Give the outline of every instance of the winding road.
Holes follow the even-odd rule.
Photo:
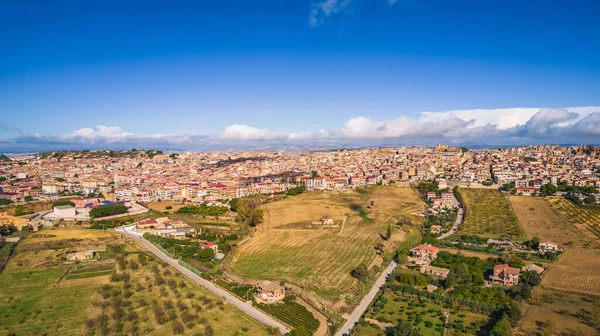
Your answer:
[[[382,273],[375,282],[372,288],[366,296],[361,300],[359,304],[352,312],[348,318],[346,322],[338,331],[335,336],[349,335],[351,330],[361,317],[364,313],[377,294],[380,289],[384,284],[389,274],[394,271],[397,265],[396,261],[392,261],[392,262]]]
[[[271,317],[255,308],[251,305],[239,299],[235,296],[207,280],[202,278],[179,264],[177,259],[173,259],[169,257],[150,242],[142,237],[138,235],[125,231],[117,230],[117,232],[132,238],[141,243],[161,259],[166,262],[187,277],[225,300],[256,320],[268,326],[278,328],[282,335],[288,333],[289,331],[283,324]]]
[[[445,239],[446,238],[453,234],[457,233],[458,231],[458,226],[462,223],[463,217],[463,208],[459,208],[457,214],[456,220],[455,223],[451,229],[437,238],[439,240]]]

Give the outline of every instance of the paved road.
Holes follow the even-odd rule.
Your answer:
[[[358,321],[374,298],[380,289],[384,284],[388,275],[396,268],[397,264],[394,260],[382,273],[376,281],[374,285],[368,294],[361,300],[359,304],[352,312],[346,322],[334,336],[339,336],[348,335],[354,326]]]
[[[459,208],[456,219],[455,223],[451,229],[447,232],[438,237],[437,239],[440,240],[444,239],[457,232],[458,227],[461,223],[463,219],[463,208]]]
[[[122,231],[116,231],[122,233],[138,241],[144,245],[161,259],[166,262],[189,278],[212,292],[260,322],[271,327],[277,327],[282,334],[288,333],[289,331],[284,325],[262,312],[253,307],[253,306],[242,301],[233,295],[209,281],[200,277],[183,266],[179,265],[178,260],[169,257],[150,242],[143,238],[137,235]]]

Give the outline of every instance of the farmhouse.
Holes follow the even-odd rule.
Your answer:
[[[490,275],[490,279],[495,283],[500,283],[505,286],[513,286],[518,284],[519,280],[520,270],[516,268],[509,267],[508,264],[502,264],[494,266],[494,271],[493,275]]]
[[[265,303],[272,303],[280,301],[284,299],[285,295],[285,287],[281,286],[269,281],[264,282],[257,285],[256,296],[258,299]]]
[[[87,260],[92,259],[94,255],[94,250],[84,250],[84,251],[67,254],[66,258],[70,261]]]
[[[539,250],[544,253],[547,252],[552,252],[559,251],[560,249],[557,243],[551,241],[545,240],[547,241],[541,241],[539,244]]]
[[[200,247],[203,249],[208,248],[213,249],[213,251],[217,252],[218,248],[218,246],[217,244],[213,242],[208,241],[200,244]]]
[[[409,251],[411,251],[413,257],[427,261],[431,261],[437,258],[437,256],[439,252],[439,248],[435,247],[430,244],[421,244]]]
[[[440,279],[445,279],[449,273],[450,271],[449,269],[437,267],[429,265],[425,265],[420,268],[420,272],[424,274],[427,274],[432,275]]]

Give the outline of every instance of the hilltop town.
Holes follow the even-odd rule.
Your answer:
[[[600,151],[590,147],[535,146],[475,151],[438,144],[436,148],[414,147],[314,152],[295,154],[273,153],[195,153],[189,152],[165,155],[160,152],[139,150],[121,152],[105,151],[59,152],[18,156],[0,166],[0,198],[16,202],[37,199],[51,199],[61,196],[99,194],[111,201],[149,202],[161,200],[181,200],[209,204],[219,204],[221,200],[257,194],[268,194],[282,192],[300,185],[310,190],[351,190],[365,185],[388,184],[434,179],[465,184],[503,185],[510,184],[516,193],[531,194],[540,192],[541,186],[549,184],[599,188]]]

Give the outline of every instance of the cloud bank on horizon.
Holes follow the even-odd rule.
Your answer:
[[[162,134],[142,135],[128,132],[117,126],[96,125],[96,129],[85,127],[68,134],[56,135],[23,134],[18,137],[0,140],[0,150],[6,151],[17,150],[31,150],[89,148],[132,148],[138,146],[171,149],[214,149],[229,145],[239,148],[266,145],[328,145],[345,144],[349,145],[410,144],[420,144],[427,145],[443,141],[457,144],[504,145],[536,144],[541,143],[589,143],[600,144],[600,107],[590,106],[552,109],[546,108],[518,108],[455,110],[440,112],[421,112],[416,118],[402,115],[392,120],[378,121],[368,117],[360,116],[346,121],[341,128],[327,130],[323,129],[313,132],[291,132],[287,133],[243,124],[235,124],[227,126],[220,135],[192,135]],[[16,127],[3,125],[12,129],[21,131]]]

